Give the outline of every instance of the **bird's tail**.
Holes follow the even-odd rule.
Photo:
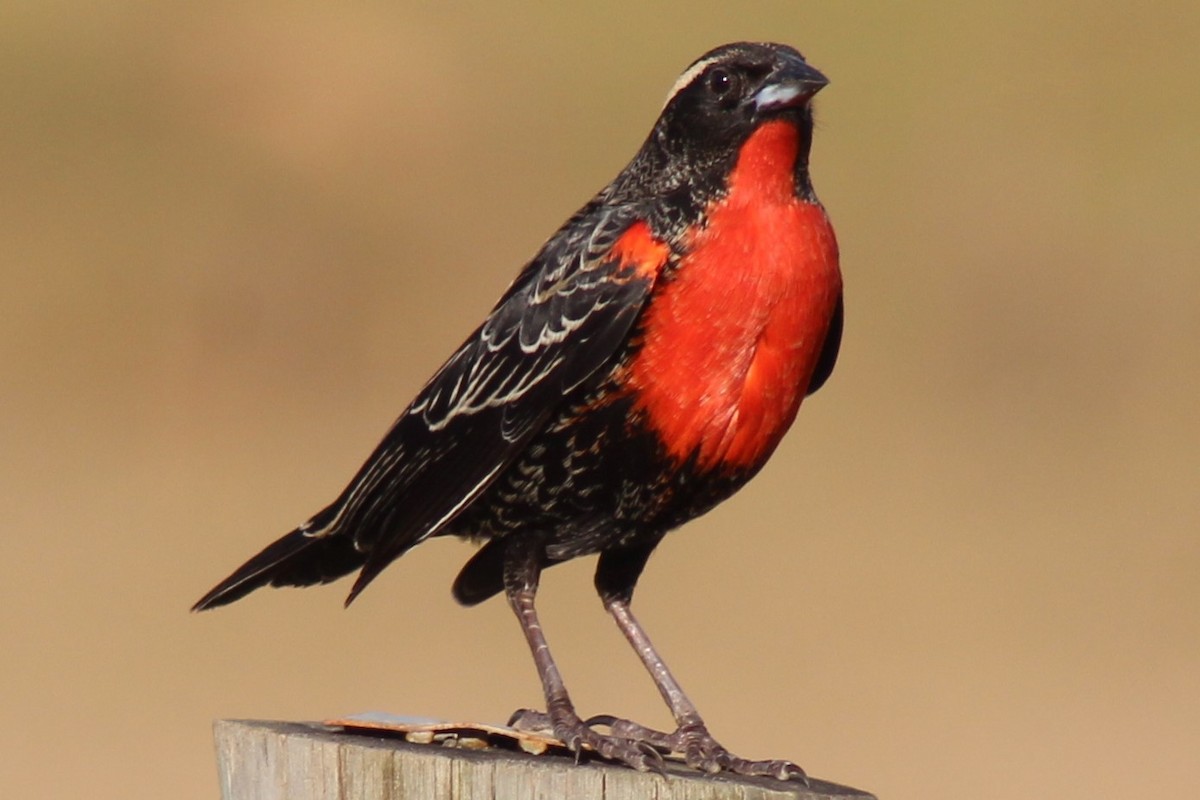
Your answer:
[[[364,554],[355,549],[352,537],[334,534],[313,535],[309,532],[325,513],[333,509],[327,509],[306,525],[291,532],[269,545],[245,563],[198,601],[191,609],[197,611],[228,604],[263,586],[305,586],[333,581],[363,566],[366,559]]]

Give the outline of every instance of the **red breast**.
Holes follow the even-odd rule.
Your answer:
[[[629,383],[647,420],[673,456],[683,461],[695,452],[699,468],[746,468],[761,465],[770,455],[796,415],[815,366],[841,290],[836,238],[822,206],[796,196],[794,170],[800,136],[794,124],[776,119],[760,126],[744,144],[729,178],[725,195],[706,210],[707,224],[691,233],[674,278],[660,286],[645,312],[643,347],[630,365]]]

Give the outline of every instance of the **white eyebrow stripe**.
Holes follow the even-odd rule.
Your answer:
[[[695,63],[681,74],[670,90],[662,107],[666,107],[677,94],[689,85],[706,69],[712,64],[720,60],[720,56],[716,56],[705,59],[703,59]]]

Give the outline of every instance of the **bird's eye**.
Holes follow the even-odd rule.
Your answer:
[[[725,98],[734,91],[736,82],[734,76],[727,70],[723,68],[715,68],[708,73],[707,80],[707,88],[712,95],[718,98]]]

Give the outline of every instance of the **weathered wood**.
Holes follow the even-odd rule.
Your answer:
[[[491,800],[525,800],[557,798],[564,800],[787,800],[874,800],[868,793],[813,779],[809,788],[794,782],[705,775],[671,763],[667,777],[594,761],[576,765],[572,759],[556,755],[533,756],[505,750],[489,749],[480,751],[410,743],[398,738],[344,733],[319,724],[228,720],[216,722],[214,730],[223,800]]]

